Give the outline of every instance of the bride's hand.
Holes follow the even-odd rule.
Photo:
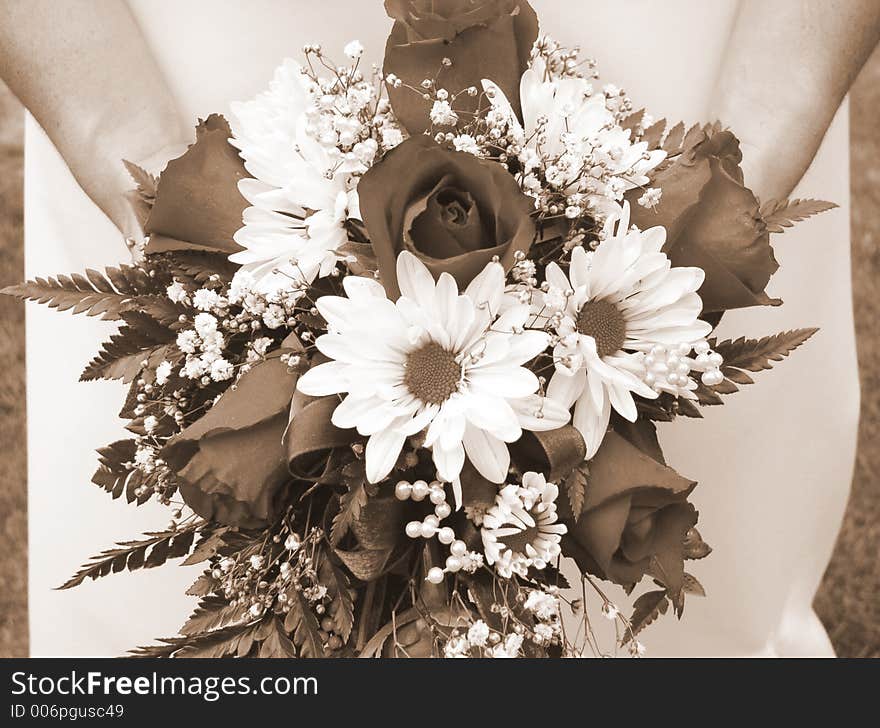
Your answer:
[[[843,97],[880,36],[880,4],[875,0],[773,0],[741,0],[738,16],[722,62],[710,119],[717,119],[734,131],[742,142],[745,183],[763,200],[788,196],[809,166]]]
[[[0,73],[7,84],[39,122],[65,160],[81,187],[128,239],[141,235],[137,220],[124,195],[134,186],[121,161],[127,159],[156,172],[180,149],[187,136],[183,133],[174,102],[151,52],[124,0],[67,0],[61,4],[52,0],[0,0]]]

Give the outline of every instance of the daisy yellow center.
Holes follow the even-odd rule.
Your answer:
[[[598,355],[602,357],[614,354],[622,348],[626,337],[626,323],[622,314],[614,304],[604,300],[587,301],[578,313],[576,324],[579,333],[593,337],[595,341]]]
[[[430,342],[420,348],[413,351],[408,355],[405,366],[404,383],[412,394],[421,401],[430,404],[443,404],[458,388],[462,373],[461,365],[456,361],[454,355],[435,342]]]

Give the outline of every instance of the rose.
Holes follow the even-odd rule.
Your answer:
[[[390,298],[400,295],[396,277],[396,259],[404,249],[416,255],[435,276],[448,271],[463,289],[496,255],[509,269],[517,251],[527,252],[536,232],[530,214],[534,204],[521,191],[512,176],[500,164],[480,159],[468,153],[448,150],[423,135],[408,139],[390,152],[364,175],[358,187],[361,211],[378,263],[380,275]]]
[[[427,129],[430,104],[419,93],[408,86],[418,89],[424,79],[436,80],[438,87],[458,96],[454,105],[455,111],[477,112],[479,98],[460,93],[472,86],[481,90],[481,79],[490,79],[502,89],[516,112],[520,114],[519,91],[520,77],[527,67],[532,46],[538,34],[537,15],[526,0],[447,0],[443,2],[428,0],[385,0],[386,11],[395,21],[386,45],[384,71],[400,78],[405,85],[396,88],[389,83],[389,94],[395,114],[410,134],[418,134]],[[443,65],[443,58],[450,58],[452,65]]]
[[[730,132],[708,126],[695,136],[673,163],[661,171],[650,182],[663,191],[661,201],[655,210],[647,210],[631,201],[631,221],[643,229],[659,225],[667,228],[667,240],[664,249],[674,266],[694,266],[702,268],[707,275],[700,291],[704,312],[717,314],[727,310],[758,305],[778,305],[780,301],[767,296],[764,289],[778,266],[769,242],[769,233],[759,213],[759,204],[753,193],[744,185],[740,164],[742,157],[736,137]],[[637,198],[641,192],[635,191],[629,195]]]
[[[237,151],[228,141],[231,131],[226,119],[220,115],[214,114],[198,124],[196,131],[196,140],[182,156],[169,162],[159,178],[155,201],[146,223],[146,232],[151,234],[146,253],[159,253],[175,250],[193,250],[226,253],[233,253],[242,249],[233,241],[233,236],[242,225],[242,214],[248,203],[238,191],[238,181],[249,176]]]
[[[683,584],[684,537],[697,521],[697,513],[687,499],[696,484],[682,477],[663,464],[652,426],[640,420],[636,425],[620,426],[621,433],[612,431],[607,434],[599,451],[589,464],[588,484],[584,505],[579,516],[575,517],[566,498],[558,499],[560,516],[569,529],[563,543],[563,552],[574,558],[582,570],[623,585],[635,584],[648,572],[664,584],[671,594],[676,594]]]
[[[277,498],[290,480],[287,452],[283,440],[289,417],[288,412],[298,378],[280,358],[280,353],[292,351],[283,345],[264,361],[256,365],[239,379],[236,387],[227,389],[213,407],[198,420],[171,439],[160,453],[176,476],[182,499],[201,517],[224,524],[253,528],[265,526],[276,514]]]

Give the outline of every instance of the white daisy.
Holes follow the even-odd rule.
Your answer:
[[[360,217],[353,173],[367,169],[358,161],[341,164],[333,146],[320,143],[308,119],[315,114],[315,99],[319,91],[295,61],[287,59],[276,71],[268,90],[249,102],[231,104],[232,144],[240,150],[247,172],[254,177],[239,181],[239,191],[253,205],[244,211],[243,226],[233,238],[245,249],[229,257],[254,276],[258,292],[270,293],[289,288],[297,282],[310,283],[318,276],[326,276],[335,268],[337,259],[335,252],[347,239],[344,223],[348,217]]]
[[[710,332],[712,326],[698,319],[703,305],[697,292],[704,280],[704,271],[695,267],[673,267],[662,249],[666,234],[661,226],[642,231],[629,227],[629,206],[625,203],[618,217],[606,222],[605,238],[592,254],[580,247],[574,247],[568,276],[555,262],[547,266],[545,275],[550,291],[561,291],[565,302],[560,311],[540,313],[552,322],[559,337],[553,353],[556,369],[548,386],[547,396],[567,407],[575,406],[573,423],[583,436],[587,446],[587,459],[595,454],[605,435],[612,407],[624,418],[634,422],[638,414],[632,394],[656,399],[660,386],[658,374],[669,384],[686,386],[687,372],[676,369],[689,367],[684,355]],[[676,358],[654,362],[659,351]]]
[[[348,276],[343,281],[347,297],[325,296],[316,301],[317,308],[328,323],[329,333],[318,338],[315,346],[332,361],[313,368],[300,378],[298,386],[303,393],[316,396],[348,393],[333,415],[332,422],[340,428],[354,428],[369,438],[366,448],[366,466],[369,482],[379,482],[391,472],[407,438],[427,429],[423,446],[431,449],[440,479],[456,482],[466,455],[483,476],[499,484],[507,479],[510,458],[506,443],[518,441],[523,430],[551,430],[568,421],[568,411],[534,394],[540,385],[536,376],[523,366],[546,348],[550,340],[545,332],[522,330],[528,316],[528,305],[509,303],[502,314],[505,275],[501,264],[491,262],[460,295],[454,278],[444,272],[436,283],[427,268],[413,255],[404,251],[397,259],[397,274],[402,296],[393,303],[379,283],[369,278]]]
[[[543,473],[527,472],[522,475],[522,485],[508,484],[497,495],[495,504],[484,514],[481,533],[486,561],[495,568],[502,577],[510,578],[514,572],[525,577],[529,567],[543,569],[549,561],[561,554],[560,542],[567,529],[565,525],[557,522],[556,499],[559,493],[557,485],[547,482]]]
[[[548,78],[543,57],[536,56],[521,77],[520,96],[524,122],[520,123],[503,91],[490,80],[482,81],[497,119],[506,123],[509,136],[522,148],[520,158],[526,175],[543,160],[552,163],[545,171],[550,183],[569,192],[584,192],[591,204],[604,210],[608,199],[620,199],[624,191],[633,187],[649,184],[648,173],[666,157],[663,150],[648,151],[646,142],[633,143],[630,131],[621,127],[604,94],[594,94],[590,83],[581,77]]]

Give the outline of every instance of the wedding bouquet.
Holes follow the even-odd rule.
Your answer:
[[[121,323],[81,379],[119,379],[129,387],[121,413],[132,436],[102,448],[95,484],[137,506],[155,498],[174,513],[168,528],[119,545],[93,558],[63,588],[119,571],[159,566],[174,557],[205,568],[188,592],[201,600],[178,634],[135,653],[153,656],[571,656],[608,653],[589,625],[590,601],[617,624],[618,646],[638,656],[640,630],[670,610],[681,617],[686,596],[704,593],[684,562],[708,556],[689,497],[696,484],[664,462],[654,423],[698,416],[808,339],[815,329],[718,342],[712,332],[726,310],[782,303],[764,291],[777,266],[768,235],[833,205],[811,200],[759,201],[743,182],[737,138],[719,125],[686,127],[653,120],[615,86],[597,87],[594,63],[538,33],[538,19],[526,0],[430,3],[419,0],[385,0],[394,22],[382,69],[363,70],[359,42],[345,45],[346,65],[337,66],[319,45],[305,47],[303,64],[287,59],[261,96],[198,123],[195,143],[157,178],[129,163],[147,241],[135,264],[27,282],[5,293]],[[628,618],[604,593],[603,581],[621,585],[629,595],[647,581]]]

